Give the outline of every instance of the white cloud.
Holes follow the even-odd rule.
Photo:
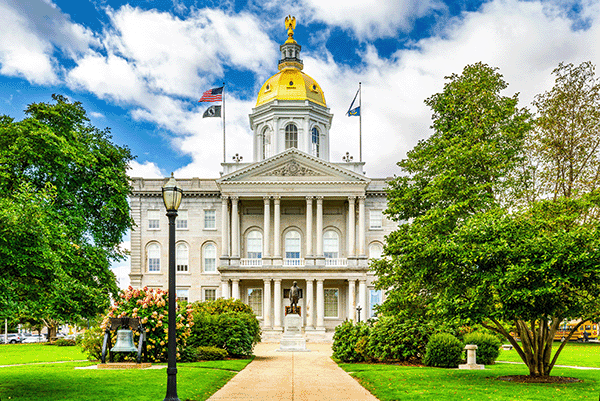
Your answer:
[[[147,161],[143,163],[140,163],[134,160],[130,162],[128,174],[131,177],[156,178],[162,178],[166,176],[163,174],[158,166],[153,162]]]

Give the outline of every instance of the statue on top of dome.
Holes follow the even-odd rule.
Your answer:
[[[290,15],[288,15],[285,19],[285,28],[287,29],[288,39],[285,43],[291,42],[295,42],[294,38],[293,40],[294,31],[296,24],[296,18]]]

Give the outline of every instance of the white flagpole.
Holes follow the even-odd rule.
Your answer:
[[[363,113],[361,101],[361,82],[359,82],[359,159],[361,163],[362,161],[362,115]]]
[[[222,102],[222,118],[223,138],[223,163],[227,162],[226,161],[226,146],[225,125],[225,83],[223,83]]]

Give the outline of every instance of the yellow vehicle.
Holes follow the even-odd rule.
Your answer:
[[[576,341],[581,342],[586,341],[592,339],[597,339],[599,334],[600,324],[589,321],[585,321],[573,334],[569,339],[569,341]],[[559,328],[556,332],[554,338],[555,341],[565,341],[567,337],[571,331],[580,321],[574,320],[572,321],[566,321],[561,324]]]

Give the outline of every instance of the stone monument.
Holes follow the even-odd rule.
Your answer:
[[[280,342],[280,348],[276,351],[283,352],[306,352],[311,350],[306,349],[306,340],[302,335],[301,328],[302,330],[302,319],[298,311],[299,290],[295,280],[292,287],[290,290],[289,296],[291,305],[290,312],[284,317],[284,332]]]
[[[480,365],[476,363],[476,355],[477,345],[473,344],[467,344],[464,349],[467,351],[467,363],[459,365],[459,369],[476,370],[480,370],[484,369],[484,365]]]

